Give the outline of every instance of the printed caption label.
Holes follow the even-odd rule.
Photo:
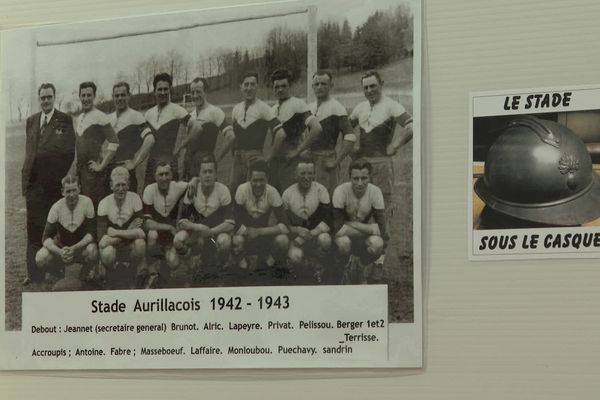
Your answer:
[[[96,368],[153,368],[288,367],[366,366],[388,359],[387,285],[356,286],[223,288],[63,293],[24,293],[23,298],[23,333],[29,336],[22,343],[21,360],[40,369],[51,368],[80,369],[92,365]]]

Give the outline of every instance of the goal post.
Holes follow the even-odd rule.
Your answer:
[[[36,78],[37,60],[36,52],[38,48],[95,42],[113,40],[122,38],[180,31],[216,25],[255,20],[283,17],[294,15],[305,14],[307,18],[307,63],[306,67],[307,83],[307,98],[310,102],[314,98],[311,88],[311,78],[317,69],[317,34],[318,30],[317,15],[317,6],[311,4],[310,6],[278,7],[278,10],[266,10],[262,9],[250,11],[242,17],[228,17],[212,19],[207,21],[201,21],[191,24],[185,24],[158,29],[142,29],[126,33],[101,35],[92,35],[85,37],[70,39],[55,40],[49,39],[38,39],[34,30],[32,33],[32,41],[35,44],[32,49],[32,84],[33,88],[32,92],[36,93],[38,83]],[[32,107],[38,96],[33,96]]]
[[[311,89],[312,77],[317,70],[317,35],[318,31],[317,16],[317,6],[310,6],[308,9],[308,21],[307,44],[307,102],[314,100],[314,95]]]

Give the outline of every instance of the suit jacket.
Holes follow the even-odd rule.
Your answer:
[[[66,175],[73,161],[75,153],[75,135],[72,118],[68,115],[55,109],[52,117],[42,132],[40,125],[41,111],[28,118],[26,122],[26,138],[25,159],[22,171],[22,191],[25,196],[32,185],[40,185],[53,191],[60,191],[62,178]]]

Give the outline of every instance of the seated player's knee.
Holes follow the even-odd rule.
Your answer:
[[[217,251],[221,253],[228,252],[230,251],[232,244],[232,240],[230,235],[225,233],[222,233],[218,235],[216,240],[217,244]]]
[[[112,267],[114,264],[116,260],[116,250],[114,246],[106,246],[103,249],[101,245],[100,252],[100,259],[103,265],[107,267]]]
[[[228,130],[225,134],[224,138],[229,141],[230,140],[234,140],[235,138],[235,134],[233,130]]]
[[[176,251],[173,247],[172,247],[167,250],[165,257],[167,265],[170,269],[177,269],[179,265],[179,256]]]
[[[139,260],[144,257],[146,249],[146,244],[144,240],[145,239],[137,239],[133,242],[132,246],[131,255],[132,260]]]
[[[283,253],[287,252],[289,245],[289,239],[287,235],[283,234],[278,234],[274,239],[274,247],[276,251],[283,252]]]
[[[238,254],[242,252],[243,252],[245,243],[244,237],[240,235],[234,235],[232,239],[232,251],[234,254]]]
[[[97,243],[89,243],[86,247],[83,252],[83,257],[86,262],[93,262],[98,260],[98,248],[96,244]]]
[[[35,259],[36,265],[40,268],[44,268],[50,263],[52,256],[50,252],[44,247],[42,247],[36,254]]]
[[[179,231],[174,235],[173,244],[176,250],[180,250],[185,248],[186,247],[186,243],[189,237],[189,235],[187,231]]]
[[[335,243],[339,253],[342,255],[350,255],[352,247],[352,243],[350,238],[347,236],[340,236],[335,239]]]
[[[317,242],[319,250],[325,252],[330,250],[332,245],[332,239],[329,233],[322,233],[317,236]]]
[[[155,230],[149,230],[147,233],[147,238],[148,246],[153,246],[157,243],[158,239],[159,236],[157,231]]]
[[[377,257],[383,254],[384,246],[384,242],[381,236],[380,236],[373,235],[368,237],[366,241],[367,249],[368,253],[373,256]]]
[[[272,248],[269,254],[276,259],[283,259],[287,257],[289,246],[289,239],[287,235],[283,234],[278,234],[280,235],[275,236],[272,243]]]
[[[303,250],[298,247],[294,246],[290,246],[289,250],[288,251],[288,258],[291,264],[294,265],[300,265],[302,262],[304,257]]]
[[[111,239],[108,235],[104,235],[101,239],[99,243],[99,247],[101,250],[108,247],[112,247],[110,240]]]
[[[286,133],[282,130],[284,129],[280,129],[275,133],[274,140],[280,139],[282,140],[286,138]]]

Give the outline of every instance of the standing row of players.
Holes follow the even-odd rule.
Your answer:
[[[155,181],[154,173],[160,160],[171,159],[171,174],[176,181],[179,177],[178,158],[184,150],[182,179],[188,180],[199,174],[199,159],[216,153],[216,145],[219,134],[223,134],[223,145],[216,156],[217,163],[230,151],[233,157],[229,187],[233,193],[249,176],[250,164],[264,159],[269,167],[270,182],[280,193],[293,183],[300,156],[308,151],[313,159],[316,179],[331,193],[339,182],[339,164],[348,156],[366,159],[371,165],[370,180],[382,190],[389,211],[393,180],[391,156],[412,137],[412,118],[401,105],[382,94],[383,81],[376,71],[367,72],[361,79],[366,101],[358,105],[349,118],[344,107],[329,94],[333,86],[332,74],[319,70],[312,78],[316,101],[309,106],[300,99],[290,96],[290,76],[286,70],[278,70],[271,77],[274,92],[278,101],[272,108],[256,97],[258,74],[250,73],[243,76],[240,85],[243,101],[234,107],[229,121],[222,110],[208,103],[206,98],[207,82],[202,78],[195,78],[190,87],[195,108],[191,113],[170,101],[171,77],[165,73],[156,75],[153,84],[157,104],[143,115],[129,107],[129,85],[123,81],[113,86],[114,113],[107,115],[94,107],[96,87],[91,81],[80,84],[79,93],[83,111],[75,121],[75,156],[68,175],[78,176],[82,194],[90,198],[95,208],[109,192],[108,172],[121,165],[129,174],[129,187],[135,192],[138,187],[135,170],[148,158],[143,188]],[[48,98],[54,99],[55,90],[52,84],[43,84],[39,90],[42,111],[38,121],[28,121],[28,126],[38,122],[43,133],[46,121],[52,121],[52,114],[65,115],[48,106]],[[343,139],[342,151],[336,152],[336,144],[341,134]],[[265,141],[271,131],[272,141],[264,153]],[[59,170],[53,170],[55,175],[63,176]],[[24,174],[23,186],[29,185]],[[62,129],[56,129],[57,134],[65,133]],[[107,141],[106,152],[101,150]]]
[[[183,179],[188,180],[198,174],[198,159],[205,155],[215,155],[218,163],[230,151],[234,157],[229,184],[231,191],[247,180],[248,166],[257,159],[266,159],[271,169],[271,184],[281,192],[293,183],[295,169],[299,156],[306,151],[310,152],[316,163],[317,179],[331,191],[339,184],[339,166],[347,156],[368,158],[375,170],[374,183],[381,187],[385,194],[391,194],[393,177],[390,157],[412,137],[412,118],[399,103],[382,94],[383,81],[376,71],[367,72],[361,79],[366,100],[355,107],[349,118],[345,108],[329,94],[334,85],[332,75],[326,71],[318,71],[312,78],[316,101],[308,105],[302,100],[290,95],[290,76],[287,70],[278,70],[270,77],[277,102],[272,108],[256,97],[258,74],[250,73],[243,76],[240,88],[244,100],[233,108],[229,119],[222,110],[207,101],[207,80],[198,77],[192,81],[190,88],[195,107],[191,113],[170,101],[171,77],[164,72],[155,76],[153,84],[157,104],[143,115],[129,107],[129,85],[125,82],[116,83],[113,88],[113,97],[116,111],[108,116],[94,107],[96,87],[91,81],[80,84],[80,95],[83,111],[76,120],[76,159],[70,172],[80,175],[83,193],[89,196],[96,206],[107,190],[107,173],[116,165],[122,165],[131,172],[132,188],[137,188],[135,169],[148,158],[144,187],[154,181],[153,173],[157,160],[172,156],[175,178],[179,178],[177,160],[183,151]],[[223,134],[223,144],[217,154],[216,144],[219,134]],[[340,151],[336,153],[336,145],[341,134],[344,140]],[[268,132],[272,132],[272,140],[263,153]],[[102,144],[108,142],[107,150],[102,158]],[[178,137],[185,138],[178,143]]]
[[[71,263],[82,263],[82,276],[93,275],[104,270],[112,287],[131,286],[134,274],[147,281],[145,286],[155,286],[161,273],[164,284],[177,285],[177,280],[170,279],[172,274],[184,277],[184,283],[190,283],[194,276],[210,271],[218,277],[226,272],[241,277],[237,283],[248,283],[243,271],[251,274],[260,269],[279,276],[288,274],[301,283],[366,283],[371,273],[371,266],[383,253],[387,238],[383,196],[380,189],[369,182],[372,171],[370,163],[361,159],[353,161],[349,168],[350,181],[336,187],[331,200],[326,188],[315,180],[315,162],[303,157],[295,168],[296,182],[287,188],[282,195],[268,183],[270,169],[265,161],[255,161],[250,165],[249,180],[238,187],[233,200],[227,186],[217,181],[217,163],[210,154],[199,160],[199,176],[190,182],[174,181],[170,160],[159,161],[155,168],[155,182],[145,187],[142,200],[136,193],[129,191],[130,177],[126,168],[119,166],[113,169],[110,178],[113,193],[100,201],[96,215],[91,198],[80,194],[79,178],[68,176],[62,179],[62,198],[52,206],[43,235],[43,248],[35,255],[38,267],[55,273]],[[354,272],[348,268],[352,254],[357,261]],[[163,259],[167,272],[159,267]],[[117,270],[127,268],[129,273]],[[103,268],[98,269],[98,260]]]

